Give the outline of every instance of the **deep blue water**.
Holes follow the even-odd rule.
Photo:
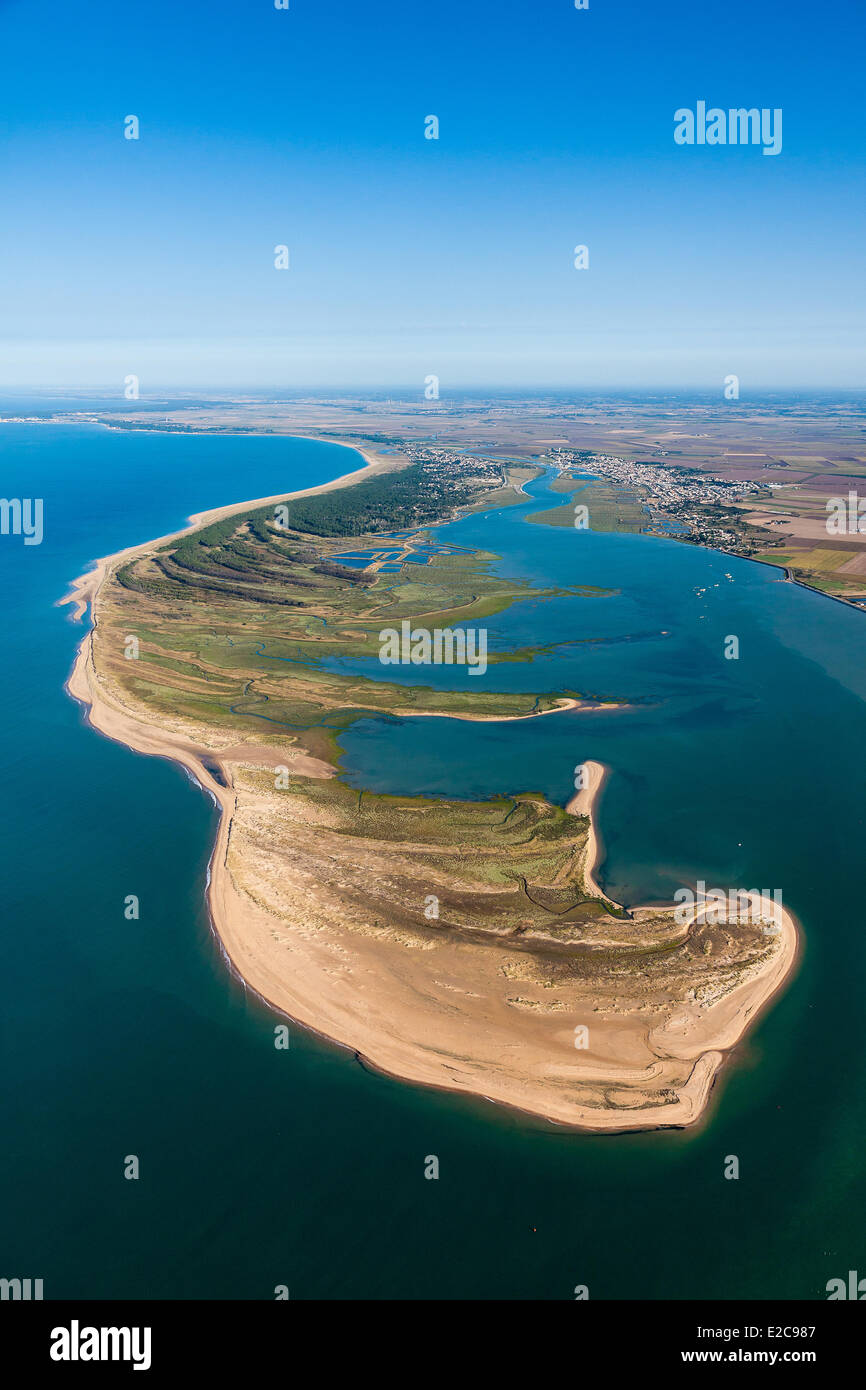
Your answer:
[[[779,887],[806,930],[806,951],[797,979],[764,1018],[717,1090],[710,1121],[697,1132],[598,1138],[562,1132],[481,1103],[422,1090],[368,1073],[345,1052],[294,1029],[288,1053],[273,1049],[273,1017],[229,975],[210,934],[202,895],[215,818],[212,806],[172,763],[140,757],[90,731],[63,688],[82,631],[54,601],[93,558],[175,528],[194,510],[314,483],[347,470],[344,448],[282,439],[138,434],[87,427],[0,425],[2,495],[45,498],[45,540],[38,548],[0,537],[6,611],[3,698],[3,1005],[0,1011],[0,1275],[44,1278],[46,1297],[272,1297],[275,1284],[288,1283],[292,1297],[570,1297],[575,1284],[588,1283],[591,1297],[822,1297],[826,1279],[864,1265],[866,1062],[861,1040],[866,968],[859,867],[865,780],[863,614],[780,581],[772,570],[669,541],[526,526],[523,506],[438,529],[436,538],[504,553],[503,570],[555,585],[595,585],[612,593],[521,604],[488,624],[499,645],[561,643],[528,667],[490,666],[486,679],[505,689],[566,687],[630,700],[631,709],[493,726],[441,721],[362,721],[344,739],[346,774],[355,785],[468,795],[534,788],[565,801],[576,762],[598,756],[614,768],[600,811],[609,891],[632,902],[667,896],[680,881]],[[426,1154],[440,1155],[441,1181],[423,1180]],[[723,1180],[725,1155],[740,1155],[741,1180]],[[126,894],[141,896],[141,921],[124,920]],[[141,1180],[123,1180],[124,1157],[140,1156]],[[740,661],[723,660],[723,639],[740,636]],[[529,489],[547,507],[544,480]]]

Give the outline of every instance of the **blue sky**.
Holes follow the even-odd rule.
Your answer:
[[[398,387],[439,375],[443,390],[480,386],[711,386],[735,372],[744,391],[771,386],[850,386],[864,384],[866,125],[862,95],[866,26],[861,0],[729,0],[724,6],[601,0],[578,12],[571,0],[291,0],[287,13],[265,0],[127,3],[0,0],[1,384],[109,386],[135,372],[143,391],[169,386]],[[679,147],[673,141],[674,111],[702,100],[711,106],[783,108],[783,153],[766,158],[759,147]],[[123,139],[123,120],[132,113],[142,122],[139,141]],[[573,247],[589,246],[589,270],[573,269]],[[424,117],[439,116],[440,140],[424,140]],[[290,270],[273,269],[277,244],[290,247]]]

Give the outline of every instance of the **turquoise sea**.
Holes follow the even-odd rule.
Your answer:
[[[46,1298],[271,1298],[283,1283],[293,1298],[572,1298],[575,1285],[588,1284],[591,1298],[824,1298],[827,1279],[866,1267],[866,1050],[863,1045],[866,949],[860,866],[866,784],[864,614],[780,580],[774,570],[661,538],[605,535],[525,524],[527,512],[551,506],[548,478],[530,485],[531,501],[436,529],[438,542],[484,547],[502,556],[501,569],[545,585],[595,585],[603,594],[525,602],[489,622],[491,647],[552,644],[528,666],[492,665],[483,679],[494,689],[573,690],[628,700],[629,709],[495,725],[417,719],[361,721],[343,738],[345,774],[354,786],[472,796],[537,789],[564,803],[578,762],[597,757],[613,768],[600,810],[606,888],[627,903],[664,900],[681,884],[780,888],[806,933],[800,971],[722,1074],[707,1121],[696,1131],[601,1137],[570,1133],[487,1104],[378,1077],[343,1050],[294,1027],[288,1053],[273,1048],[273,1015],[228,972],[209,928],[203,889],[216,818],[211,802],[170,762],[141,757],[91,731],[63,687],[83,631],[55,601],[94,558],[178,527],[192,511],[320,482],[348,470],[345,448],[302,440],[133,433],[87,425],[0,424],[3,496],[44,498],[45,538],[39,547],[0,536],[5,618],[3,701],[2,970],[0,977],[0,1276],[43,1278]],[[141,920],[124,920],[124,897],[140,896]],[[424,1180],[425,1155],[439,1155],[440,1181]],[[124,1180],[124,1158],[139,1156],[140,1180]],[[725,638],[739,636],[740,660],[724,660]],[[740,1157],[739,1181],[722,1176],[730,1154]],[[430,680],[466,681],[453,669]]]

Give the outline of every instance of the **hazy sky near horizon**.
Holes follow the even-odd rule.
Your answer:
[[[0,384],[109,386],[134,373],[142,390],[179,386],[410,386],[435,373],[445,397],[450,386],[711,386],[736,373],[743,392],[770,386],[853,386],[865,383],[866,116],[862,95],[866,24],[861,0],[729,0],[724,6],[596,0],[579,12],[571,0],[330,0],[292,0],[286,12],[266,0],[152,0],[148,3],[0,0],[0,171],[4,202],[0,228]],[[673,139],[675,110],[709,106],[783,109],[782,152],[768,157],[759,146],[678,146]],[[290,269],[274,269],[274,247],[289,246]],[[589,247],[589,270],[572,265],[577,244]],[[124,139],[126,116],[139,117],[140,139]],[[440,119],[439,140],[423,138],[428,115]]]

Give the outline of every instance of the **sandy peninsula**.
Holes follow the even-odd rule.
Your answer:
[[[285,1016],[350,1049],[373,1068],[394,1077],[490,1100],[567,1127],[602,1132],[692,1125],[702,1117],[721,1064],[789,974],[797,956],[798,928],[786,909],[772,938],[734,925],[709,927],[697,914],[674,926],[670,909],[651,907],[619,912],[598,886],[598,800],[607,769],[587,762],[588,784],[563,811],[523,799],[522,810],[567,834],[558,869],[543,890],[552,902],[568,901],[568,884],[583,884],[594,904],[573,922],[567,910],[552,933],[528,913],[526,927],[496,929],[498,903],[521,893],[518,877],[496,885],[472,868],[473,842],[430,845],[435,806],[404,806],[393,841],[354,827],[341,806],[318,791],[334,785],[334,767],[289,738],[282,747],[227,731],[194,729],[180,719],[155,721],[97,668],[93,651],[105,594],[117,567],[148,547],[134,547],[104,559],[66,596],[80,618],[89,602],[94,627],[81,643],[67,689],[86,707],[92,727],[144,754],[167,757],[185,766],[221,809],[207,896],[213,927],[232,966],[252,989]],[[390,460],[369,459],[366,466],[322,488],[215,509],[192,519],[196,525],[262,505],[345,486],[393,466]],[[274,768],[287,766],[293,779],[287,791],[275,787]],[[433,920],[424,911],[432,898],[442,910]]]
[[[126,548],[112,555],[95,561],[93,568],[74,580],[60,603],[73,605],[73,618],[80,619],[108,575],[137,555],[172,541],[200,527],[257,507],[274,506],[278,504],[341,489],[378,474],[390,472],[404,465],[406,461],[399,455],[383,455],[372,448],[329,439],[316,441],[337,444],[363,456],[366,461],[362,468],[353,470],[327,483],[308,488],[221,506],[193,514],[185,527],[157,539]]]

